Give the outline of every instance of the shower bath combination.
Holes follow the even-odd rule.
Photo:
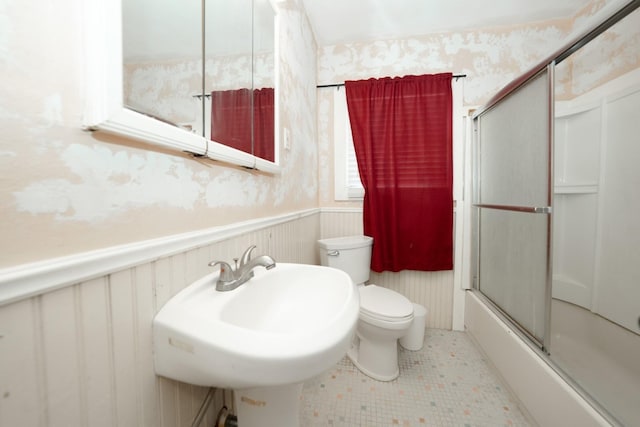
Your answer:
[[[640,183],[637,111],[640,111],[640,17],[639,2],[635,1],[611,16],[602,27],[594,26],[557,52],[552,57],[509,85],[475,116],[473,215],[477,231],[474,241],[475,255],[474,287],[500,316],[506,316],[525,339],[544,353],[554,368],[566,376],[607,419],[625,425],[640,425],[637,397],[640,393],[640,368],[637,363],[640,353],[640,294],[638,269],[640,230],[636,223],[640,200],[634,196]]]

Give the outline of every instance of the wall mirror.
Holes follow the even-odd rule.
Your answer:
[[[86,129],[118,134],[153,144],[272,173],[278,173],[276,83],[276,14],[270,0],[206,0],[186,2],[159,2],[151,0],[124,0],[120,1],[89,0],[86,19],[88,102],[84,119]]]
[[[205,64],[204,71],[205,121],[204,136],[208,139],[219,142],[269,161],[274,161],[274,140],[275,36],[274,11],[269,0],[238,0],[231,2],[220,0],[208,0],[206,4],[205,18]],[[250,32],[245,28],[253,28]]]
[[[189,95],[201,93],[203,71],[202,62],[202,7],[199,1],[183,2],[155,2],[151,0],[122,0],[123,62],[123,103],[126,108],[151,116],[191,131],[201,134],[202,125],[201,102]],[[243,27],[243,31],[251,31],[250,21]]]

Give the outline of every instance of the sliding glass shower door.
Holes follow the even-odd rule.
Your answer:
[[[549,91],[553,68],[549,67],[524,81],[507,96],[498,100],[475,118],[476,133],[474,183],[474,211],[477,234],[476,245],[475,285],[498,309],[506,314],[527,334],[543,348],[547,337],[547,302],[549,298],[551,203],[550,184],[552,180],[550,162],[552,104]]]
[[[507,324],[524,333],[545,352],[543,358],[614,425],[640,425],[640,286],[640,244],[639,209],[640,165],[640,42],[640,0],[631,0],[616,9],[611,8],[545,61],[506,87],[473,117],[475,126],[473,192],[474,287],[503,317]]]

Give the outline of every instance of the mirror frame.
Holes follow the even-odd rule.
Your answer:
[[[278,14],[275,8],[275,36],[274,69],[275,91],[274,120],[275,162],[271,162],[192,133],[172,125],[126,108],[123,103],[122,13],[121,0],[85,0],[84,35],[86,98],[82,125],[85,130],[109,133],[144,142],[152,145],[179,151],[251,169],[255,169],[273,174],[280,174],[279,155],[279,105],[278,101],[279,73],[279,49]]]

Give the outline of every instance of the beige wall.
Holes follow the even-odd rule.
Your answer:
[[[584,94],[612,80],[640,67],[640,55],[637,47],[640,43],[640,32],[636,29],[640,28],[640,10],[636,9],[635,11],[576,52],[564,62],[559,64],[556,68],[556,99],[568,100]]]
[[[439,33],[407,39],[381,41],[324,47],[319,50],[318,61],[318,84],[339,83],[349,79],[447,72],[467,75],[465,82],[465,105],[481,105],[508,83],[552,53],[569,33],[572,27],[573,20],[557,20],[520,26],[480,29],[467,31]]]
[[[3,82],[0,109],[0,167],[3,172],[0,182],[0,234],[3,244],[0,268],[250,219],[319,206],[359,206],[359,203],[337,203],[333,201],[332,90],[315,90],[316,78],[319,85],[351,79],[446,71],[465,74],[465,103],[474,105],[484,102],[503,85],[548,54],[568,32],[573,22],[557,21],[519,27],[436,34],[413,39],[324,47],[317,52],[311,31],[298,0],[281,2],[280,79],[281,126],[290,130],[291,150],[281,149],[282,175],[273,176],[209,161],[197,161],[179,153],[169,153],[119,138],[80,131],[85,101],[83,65],[82,0],[66,0],[53,6],[42,0],[37,8],[18,1],[4,2],[0,30],[0,71]]]

